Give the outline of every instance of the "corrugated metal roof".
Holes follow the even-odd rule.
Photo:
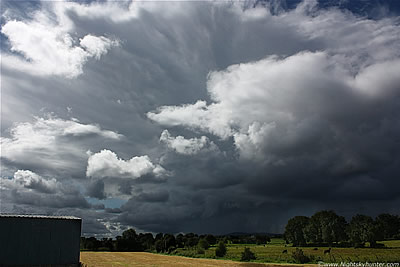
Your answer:
[[[74,216],[51,216],[43,215],[25,214],[1,214],[0,212],[0,218],[26,218],[45,219],[56,219],[75,220],[80,220],[82,219]]]

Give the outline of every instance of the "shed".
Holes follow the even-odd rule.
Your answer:
[[[79,266],[80,251],[81,219],[73,216],[52,216],[28,215],[0,214],[0,267],[19,266],[73,267]]]

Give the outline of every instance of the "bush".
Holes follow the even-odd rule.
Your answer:
[[[243,261],[246,261],[255,260],[256,258],[255,254],[249,249],[251,248],[246,248],[248,247],[244,248],[244,250],[241,255],[241,259],[239,260]]]
[[[203,248],[199,246],[198,246],[196,251],[198,255],[199,254],[205,254],[205,252],[204,248]]]
[[[296,248],[296,249],[292,254],[292,256],[296,263],[298,263],[303,264],[311,261],[310,257],[309,257],[306,255],[304,253],[302,249]]]
[[[225,242],[220,241],[217,246],[217,247],[215,251],[216,256],[219,257],[224,257],[226,255],[227,249],[224,243]]]
[[[168,250],[168,254],[169,254],[173,253],[176,249],[176,247],[169,247]]]
[[[198,243],[198,247],[203,248],[205,250],[207,250],[209,248],[209,244],[207,240],[203,238],[204,239],[200,239]]]

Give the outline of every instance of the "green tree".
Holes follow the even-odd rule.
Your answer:
[[[220,241],[217,246],[215,252],[216,256],[219,257],[224,257],[226,255],[227,249],[225,244],[223,243],[225,242]]]
[[[164,238],[164,251],[168,252],[169,253],[176,248],[176,241],[174,235],[170,234],[165,234],[163,240]]]
[[[198,243],[198,247],[203,248],[205,250],[207,250],[209,247],[210,246],[208,242],[205,238],[201,238],[203,239],[200,239]]]
[[[216,237],[210,234],[209,234],[205,237],[207,241],[210,245],[215,245],[217,241]]]
[[[290,219],[287,224],[285,228],[285,231],[284,236],[286,241],[289,242],[293,243],[293,246],[302,246],[306,245],[306,237],[305,230],[309,223],[310,218],[303,216],[294,216],[296,217]]]
[[[381,235],[379,239],[385,239],[396,238],[396,235],[400,234],[400,217],[395,215],[387,214],[381,214],[377,216],[376,220],[377,226],[381,231]]]
[[[256,258],[255,254],[249,249],[251,248],[245,247],[244,250],[241,255],[241,259],[239,260],[244,261],[246,261],[255,260]]]
[[[158,252],[159,253],[164,251],[164,241],[161,239],[159,239],[155,241],[155,246],[156,252]]]
[[[122,233],[122,238],[127,240],[131,240],[136,239],[137,235],[135,230],[131,228],[127,230]]]
[[[150,233],[144,233],[146,234],[140,233],[142,234],[139,234],[138,238],[141,245],[144,250],[151,250],[154,244],[154,238],[152,234]]]
[[[370,242],[371,247],[376,247],[376,241],[379,235],[379,227],[370,216],[362,215],[359,214],[352,217],[348,229],[348,235],[353,246],[358,247],[364,247],[366,242]]]
[[[306,239],[311,242],[320,244],[323,243],[327,243],[330,245],[334,242],[347,241],[346,231],[347,223],[344,217],[338,215],[333,211],[324,211],[320,211],[314,214],[310,219],[308,225],[306,229]]]
[[[186,243],[184,243],[186,247],[194,247],[198,244],[199,238],[197,234],[191,233],[187,233],[184,237],[184,242]]]
[[[185,240],[184,235],[180,233],[180,235],[179,233],[176,237],[176,246],[180,248],[183,248],[184,246]]]
[[[137,235],[135,230],[133,229],[129,229],[123,232],[121,237],[117,237],[116,244],[117,250],[122,251],[143,251],[143,249],[141,246],[141,244],[138,239],[138,235]]]

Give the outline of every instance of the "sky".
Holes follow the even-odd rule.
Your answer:
[[[139,232],[200,233],[261,232],[282,233],[288,219],[297,215],[309,216],[319,210],[332,209],[348,219],[358,213],[374,216],[384,212],[400,215],[400,4],[390,0],[358,1],[287,0],[249,1],[100,1],[1,1],[1,146],[0,213],[70,215],[83,218],[83,234],[89,236],[114,236],[131,227]]]

